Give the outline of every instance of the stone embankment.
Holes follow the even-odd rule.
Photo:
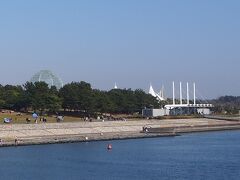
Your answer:
[[[183,119],[161,120],[153,120],[121,121],[90,122],[61,123],[32,124],[12,124],[0,125],[0,132],[1,146],[44,144],[76,142],[119,139],[136,138],[161,137],[162,136],[174,136],[182,133],[197,132],[207,131],[226,130],[240,129],[240,122],[231,122],[222,120],[210,119],[203,119]],[[154,128],[156,131],[152,133],[142,133],[143,127]],[[172,132],[166,132],[162,130],[167,128],[172,129]]]

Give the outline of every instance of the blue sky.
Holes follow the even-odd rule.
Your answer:
[[[195,82],[200,95],[207,98],[213,98],[223,95],[239,95],[240,86],[239,81],[240,74],[239,70],[240,64],[240,0],[203,0],[199,1],[187,0],[123,0],[119,1],[109,0],[41,0],[37,1],[27,0],[2,0],[0,4],[0,60],[1,64],[0,79],[0,84],[22,84],[29,80],[34,73],[42,69],[49,69],[61,77],[65,83],[84,80],[91,83],[94,88],[105,89],[111,89],[116,81],[121,88],[141,88],[147,91],[150,81],[157,90],[164,84],[168,95],[171,95],[171,81]]]

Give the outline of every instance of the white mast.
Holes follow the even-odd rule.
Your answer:
[[[180,82],[180,103],[182,106],[182,82]]]
[[[187,81],[187,103],[189,106],[189,85]]]
[[[175,105],[175,84],[173,80],[173,105]]]
[[[54,86],[53,79],[52,77],[51,80],[51,85]]]
[[[193,85],[194,91],[194,105],[196,105],[196,86],[194,81]]]
[[[38,81],[41,82],[41,78],[42,74],[40,73]]]
[[[162,95],[163,100],[164,98],[164,86],[162,86],[162,91],[161,89]]]

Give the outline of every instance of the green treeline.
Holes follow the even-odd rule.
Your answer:
[[[153,97],[140,89],[135,90],[127,89],[115,89],[108,91],[101,91],[96,89],[92,89],[91,84],[81,81],[83,82],[74,82],[67,84],[62,88],[58,90],[54,87],[49,88],[45,82],[40,82],[32,83],[28,82],[22,86],[15,86],[11,85],[1,86],[0,84],[0,109],[8,109],[18,111],[24,111],[31,110],[43,112],[44,111],[52,112],[56,112],[60,110],[83,111],[89,113],[93,113],[97,112],[102,113],[128,113],[141,112],[142,108],[147,107],[153,107],[157,108],[162,105]]]
[[[230,114],[239,114],[240,106],[240,96],[222,96],[217,99],[210,101],[213,105],[214,103],[214,111],[215,113]]]
[[[131,114],[137,112],[141,112],[142,109],[146,107],[152,107],[157,108],[162,107],[166,104],[171,103],[171,98],[163,102],[159,102],[152,96],[139,89],[135,90],[127,89],[113,89],[109,91],[102,91],[92,88],[90,84],[82,81],[83,82],[74,82],[67,84],[59,90],[54,87],[49,88],[45,82],[40,82],[32,83],[28,82],[21,86],[8,85],[4,86],[0,85],[0,109],[7,109],[17,111],[26,111],[30,110],[42,112],[50,112],[54,113],[58,111],[81,111],[89,114],[96,113],[124,113]],[[235,114],[239,112],[240,108],[240,96],[223,96],[216,99],[208,101],[214,105],[214,112],[219,113]]]

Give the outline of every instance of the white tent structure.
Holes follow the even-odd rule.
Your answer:
[[[164,101],[165,100],[163,96],[163,87],[159,94],[155,92],[151,84],[150,85],[149,94],[152,95],[152,96],[157,98],[157,100],[162,101]]]
[[[115,81],[114,89],[118,89],[117,83]]]

